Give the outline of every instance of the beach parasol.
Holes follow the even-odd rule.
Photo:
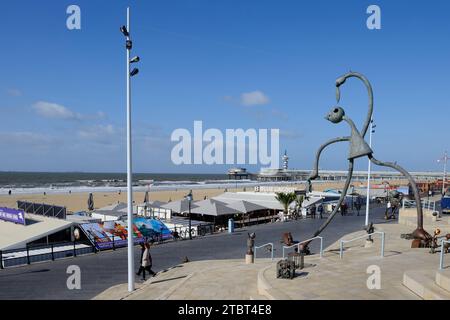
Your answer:
[[[149,202],[149,194],[147,190],[145,193],[145,194],[143,203],[146,204]]]
[[[94,209],[94,203],[93,194],[91,193],[90,192],[87,203],[88,207],[89,212],[90,211],[93,211]]]

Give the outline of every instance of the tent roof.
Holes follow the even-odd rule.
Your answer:
[[[179,200],[167,203],[168,204],[161,205],[161,208],[168,209],[169,209],[177,213],[187,212],[189,209],[189,201],[184,199],[180,200]],[[191,205],[191,212],[196,205],[196,204],[192,202]]]
[[[150,201],[146,203],[144,202],[138,205],[139,207],[143,207],[146,206],[152,208],[164,208],[163,206],[167,204],[168,203],[164,202],[156,200],[157,201]]]
[[[70,221],[52,218],[39,215],[29,214],[25,214],[26,219],[34,221],[26,226],[13,223],[12,222],[0,221],[0,249],[2,250],[22,248],[25,248],[26,244],[70,227],[73,223]]]
[[[241,213],[247,213],[255,211],[269,209],[265,206],[263,206],[258,204],[243,200],[238,200],[236,201],[230,202],[226,205],[229,207],[235,209]]]
[[[213,199],[221,201],[226,203],[230,203],[241,200],[249,202],[263,207],[267,209],[283,210],[283,206],[280,203],[275,197],[276,197],[275,193],[270,193],[248,192],[227,192],[220,195],[213,198]]]
[[[238,211],[228,206],[225,202],[219,201],[212,199],[206,199],[208,200],[204,200],[196,202],[195,203],[195,208],[191,209],[191,212],[197,214],[202,214],[206,215],[215,216],[228,215],[238,213]]]

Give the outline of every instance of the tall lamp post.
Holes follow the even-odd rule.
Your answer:
[[[137,56],[131,59],[130,60],[130,55],[132,48],[132,42],[130,34],[130,8],[127,8],[127,26],[122,26],[120,30],[126,39],[126,81],[127,91],[126,95],[127,103],[127,160],[127,209],[128,231],[128,291],[130,292],[134,291],[134,250],[133,227],[133,215],[132,208],[133,204],[132,185],[132,162],[131,129],[131,77],[132,77],[138,74],[139,70],[135,68],[130,72],[130,64],[139,62],[140,58]]]
[[[444,195],[446,191],[445,187],[447,176],[447,162],[450,158],[448,155],[447,151],[444,152],[444,157],[438,160],[438,162],[443,162],[444,164],[443,180],[442,185],[442,195]]]
[[[365,226],[368,226],[369,222],[369,211],[370,193],[370,189],[371,169],[371,162],[369,158],[368,163],[368,170],[367,187],[366,206]],[[373,129],[377,126],[373,124],[373,117],[370,122],[369,143],[370,149],[372,146],[372,134],[376,131]]]
[[[192,240],[192,234],[191,227],[192,223],[191,218],[191,203],[193,200],[192,190],[190,190],[189,194],[186,195],[184,199],[188,201],[188,205],[189,221],[189,239]]]

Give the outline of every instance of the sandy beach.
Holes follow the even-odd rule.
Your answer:
[[[87,210],[87,205],[88,193],[41,194],[16,194],[12,193],[12,195],[0,195],[0,207],[4,207],[17,208],[17,200],[50,204],[54,205],[65,206],[69,212],[74,212]],[[120,192],[94,192],[94,203],[96,209],[119,202],[127,202],[127,192]],[[170,200],[175,201],[183,198],[189,191],[185,189],[179,189],[175,191],[158,191],[150,192],[149,196],[151,202],[157,200],[167,202]],[[221,194],[225,192],[225,188],[213,188],[209,189],[193,189],[194,200],[203,200],[205,197],[210,198]],[[321,191],[331,188],[341,188],[344,181],[326,182],[314,183],[314,190]],[[135,203],[142,203],[144,198],[144,192],[134,192],[134,199]],[[227,188],[228,192],[244,191],[242,188]],[[300,189],[304,189],[304,184],[294,184],[290,187],[296,187]],[[354,182],[355,187],[362,187],[366,184],[362,182]],[[253,191],[253,188],[246,188],[246,191]],[[394,183],[402,183],[399,181],[392,181]],[[286,187],[289,185],[283,185]]]

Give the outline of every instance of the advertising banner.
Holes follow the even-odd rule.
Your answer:
[[[162,240],[166,240],[172,238],[171,232],[166,225],[159,220],[143,218],[134,218],[134,224],[139,232],[144,237],[149,239],[154,238],[152,239],[158,238]]]
[[[122,221],[106,221],[101,223],[91,223],[81,224],[80,227],[92,243],[100,250],[111,249],[114,247],[122,247],[127,246],[128,232],[127,223]],[[133,231],[134,243],[138,244],[143,242],[147,239],[158,239],[166,240],[172,237],[169,229],[160,221],[154,219],[138,218],[134,220]]]
[[[25,216],[23,211],[21,210],[6,208],[0,208],[0,220],[8,221],[11,222],[24,225],[26,224]]]

